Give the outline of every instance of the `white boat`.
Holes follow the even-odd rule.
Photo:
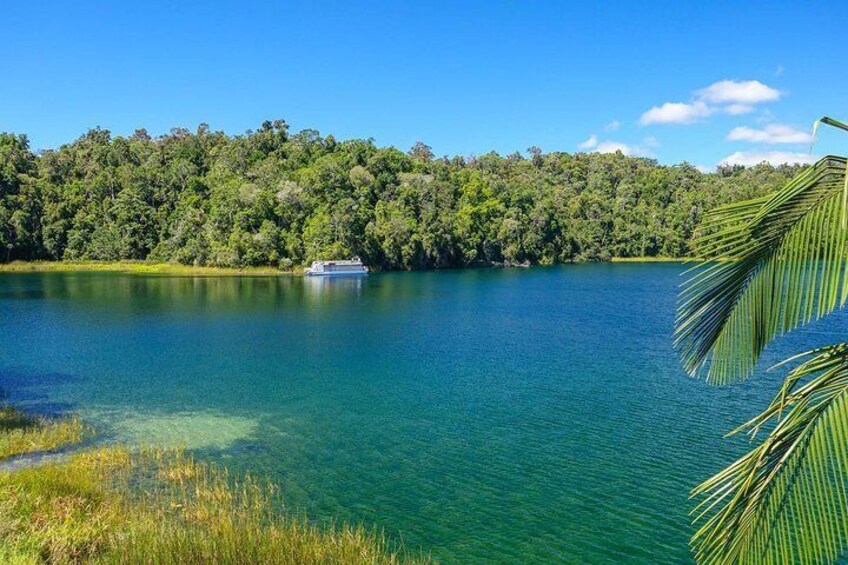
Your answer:
[[[331,276],[354,275],[363,275],[368,273],[368,269],[359,258],[355,258],[348,260],[339,260],[313,261],[310,267],[305,270],[306,276]]]

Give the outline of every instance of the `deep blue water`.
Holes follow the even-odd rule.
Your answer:
[[[95,424],[105,440],[185,446],[234,468],[270,476],[283,486],[289,510],[322,522],[334,518],[378,526],[409,547],[420,547],[444,562],[687,563],[689,489],[744,450],[745,439],[722,440],[724,433],[755,414],[778,388],[781,372],[757,375],[739,386],[715,388],[686,376],[679,366],[670,339],[681,266],[672,264],[601,264],[528,269],[373,274],[363,279],[176,277],[84,273],[0,274],[0,383],[14,401],[47,412],[74,411]],[[767,352],[764,366],[802,348],[838,340],[847,318],[841,314],[786,338]]]

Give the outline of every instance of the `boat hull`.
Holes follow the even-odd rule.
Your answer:
[[[313,272],[307,269],[305,273],[306,276],[315,277],[330,277],[361,276],[369,274],[367,270],[358,271],[342,272]]]

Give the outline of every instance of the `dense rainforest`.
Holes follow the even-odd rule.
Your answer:
[[[194,133],[181,128],[154,139],[141,129],[128,137],[113,137],[107,129],[92,129],[70,144],[35,154],[24,135],[0,134],[0,260],[100,260],[145,259],[231,267],[270,265],[288,268],[318,258],[361,257],[367,264],[388,269],[437,268],[523,262],[544,264],[640,256],[680,257],[691,253],[690,239],[704,212],[719,204],[770,192],[799,171],[797,166],[722,167],[707,175],[690,165],[664,166],[651,159],[629,157],[622,154],[546,153],[531,147],[526,156],[519,154],[436,158],[428,146],[418,143],[405,153],[393,147],[379,147],[371,140],[339,141],[310,129],[291,134],[286,123],[277,119],[243,135],[230,136],[202,124]]]

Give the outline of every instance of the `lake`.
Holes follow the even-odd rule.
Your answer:
[[[373,274],[359,279],[318,280],[295,277],[181,277],[86,273],[0,274],[0,383],[14,403],[47,413],[75,412],[97,427],[100,441],[186,446],[233,469],[267,476],[282,485],[289,511],[323,523],[334,518],[376,526],[411,549],[419,547],[443,562],[681,563],[689,561],[688,490],[746,449],[745,439],[723,440],[722,435],[757,412],[777,389],[782,372],[762,373],[738,386],[718,388],[687,377],[678,364],[670,339],[682,266],[675,264],[590,264],[546,268]],[[766,353],[763,366],[804,348],[836,341],[848,318],[842,314],[786,337]]]

